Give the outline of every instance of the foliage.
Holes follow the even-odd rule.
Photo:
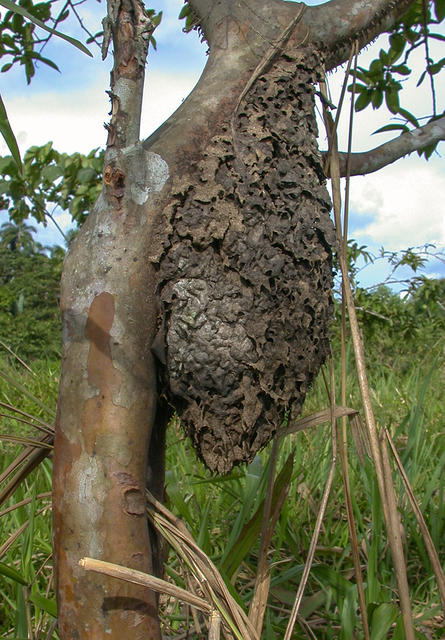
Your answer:
[[[239,467],[227,477],[213,477],[197,460],[176,419],[169,427],[167,457],[167,503],[226,577],[228,587],[246,609],[250,601],[259,553],[259,520],[262,510],[268,470],[268,450],[264,451],[247,467]],[[368,343],[368,356],[379,364],[369,370],[379,421],[388,426],[412,483],[437,549],[443,554],[445,507],[443,500],[443,469],[445,460],[442,430],[443,400],[441,393],[443,347],[422,342],[422,334],[417,341],[396,341],[392,353],[381,356],[377,339]],[[272,573],[264,639],[281,638],[303,568],[330,461],[329,426],[322,426],[286,438],[281,445],[276,486],[286,481],[288,497],[281,508],[269,555]],[[0,631],[13,638],[26,637],[27,617],[47,631],[51,626],[55,603],[51,583],[50,511],[39,512],[48,502],[39,496],[50,489],[50,465],[48,461],[31,475],[27,485],[10,502],[10,507],[26,498],[30,501],[2,518],[0,545],[22,525],[25,531],[11,543],[0,564],[0,594],[8,605]],[[340,472],[338,472],[316,551],[315,562],[302,603],[300,624],[293,635],[298,640],[314,636],[321,640],[362,638],[361,624],[356,612],[357,598]],[[401,638],[397,611],[393,598],[394,576],[386,539],[374,471],[367,455],[361,463],[351,437],[349,447],[351,489],[362,565],[366,573],[365,593],[373,638]],[[419,640],[439,640],[442,635],[440,608],[429,561],[402,488],[397,482],[414,608]],[[37,377],[3,361],[1,367],[51,407],[55,404],[57,377],[53,366],[33,364]],[[165,635],[173,638],[190,629],[189,638],[199,638],[191,629],[192,621],[182,604],[162,597],[161,610]],[[0,400],[18,404],[23,410],[44,417],[39,408],[0,379]],[[185,567],[171,550],[166,561],[166,575],[177,584],[188,589]],[[435,304],[422,311],[422,306],[429,298],[428,288],[436,289],[439,284],[428,283],[409,299],[413,306],[421,300],[419,323],[429,324]],[[308,414],[328,404],[323,380],[319,378],[304,409]],[[358,407],[358,394],[350,356],[348,362],[348,405]],[[1,431],[30,434],[29,427],[6,420]],[[18,445],[2,444],[2,464],[6,467]],[[407,359],[419,363],[415,370],[405,367]],[[387,323],[383,324],[378,337],[385,339]],[[334,341],[334,354],[340,348]]]
[[[58,67],[55,62],[45,57],[41,53],[50,36],[55,35],[65,40],[91,57],[89,50],[77,40],[58,31],[54,27],[68,17],[71,5],[69,1],[65,4],[58,16],[54,18],[51,13],[54,2],[42,2],[35,4],[30,0],[20,0],[16,2],[9,0],[0,0],[0,6],[7,9],[0,22],[0,60],[6,57],[7,62],[1,67],[1,72],[7,71],[17,64],[23,65],[28,85],[35,74],[36,63],[41,62],[58,71]],[[9,122],[5,106],[0,95],[0,132],[6,143],[19,170],[23,170],[20,155],[17,143]],[[51,34],[44,39],[36,35],[35,26]],[[39,52],[35,48],[40,44],[42,45]]]
[[[362,330],[367,337],[369,371],[379,422],[388,426],[408,474],[438,550],[443,551],[445,508],[440,487],[445,459],[441,438],[443,403],[441,392],[443,353],[445,281],[416,276],[405,298],[382,286],[369,293],[355,286]],[[169,507],[184,521],[205,553],[209,554],[227,581],[227,586],[246,609],[250,601],[259,552],[258,542],[268,468],[267,449],[247,467],[239,467],[227,477],[214,477],[197,461],[176,419],[169,430],[166,488]],[[284,487],[289,495],[280,510],[270,554],[272,573],[271,589],[265,625],[265,638],[281,638],[300,578],[330,461],[328,427],[321,427],[286,438],[282,443],[273,506]],[[4,518],[2,541],[23,524],[28,532],[13,543],[0,565],[0,591],[11,612],[1,631],[25,632],[28,618],[49,630],[55,605],[53,592],[47,590],[51,573],[49,512],[39,513],[43,498],[37,497],[50,489],[50,464],[46,463],[28,480],[28,490],[15,496],[12,504],[26,498],[36,498]],[[300,612],[306,623],[318,639],[361,637],[356,613],[357,593],[353,575],[351,549],[344,512],[341,478],[338,473],[316,553],[316,558]],[[394,576],[385,537],[382,513],[372,464],[366,456],[360,463],[352,439],[349,448],[351,487],[362,563],[366,569],[366,598],[373,638],[400,638],[398,612],[391,597]],[[23,328],[31,332],[41,314],[49,309],[47,293],[57,296],[57,275],[64,250],[55,248],[48,258],[34,242],[31,227],[6,223],[0,236],[0,273],[9,281],[1,288],[0,327],[8,330],[6,343],[11,344],[29,300],[34,319]],[[441,636],[438,598],[424,545],[398,482],[409,572],[420,639],[438,640]],[[38,359],[33,365],[41,377],[31,379],[32,393],[54,407],[57,381],[53,364],[40,368]],[[162,615],[167,635],[177,635],[190,626],[182,604],[163,600]],[[20,406],[26,412],[42,415],[29,399],[21,397],[17,390],[0,381],[0,400]],[[322,379],[318,380],[306,403],[305,412],[310,413],[328,404]],[[170,551],[165,573],[176,583],[187,588],[184,566]],[[49,351],[29,333],[16,345],[20,356],[29,348],[46,360]],[[359,407],[359,396],[348,349],[348,405]],[[28,436],[32,430],[8,419],[1,430]],[[1,367],[23,385],[27,375],[4,362]],[[350,256],[371,255],[366,248],[350,242]],[[416,263],[414,250],[392,258]],[[4,466],[18,445],[4,445]],[[18,313],[20,283],[25,287],[23,311]],[[14,294],[5,309],[3,295],[14,290]],[[307,637],[303,627],[294,633],[299,640]],[[40,317],[41,327],[54,321]],[[333,353],[340,348],[334,336]],[[33,529],[24,523],[34,521]],[[53,338],[59,331],[53,326]],[[356,268],[351,260],[351,274]],[[45,561],[45,568],[35,577]]]
[[[31,232],[32,228],[22,224],[18,225],[7,223],[0,228],[0,340],[25,358],[45,358],[54,359],[60,357],[60,339],[61,325],[58,301],[59,293],[59,283],[65,251],[60,247],[53,247],[47,256],[42,247],[34,242]]]
[[[0,207],[8,210],[10,218],[18,223],[32,215],[36,221],[46,223],[50,208],[59,207],[70,212],[72,219],[80,226],[100,193],[103,164],[103,150],[94,149],[87,155],[76,153],[70,155],[56,151],[50,142],[41,147],[33,146],[26,152],[23,162],[23,172],[21,173],[11,156],[0,157]]]
[[[16,64],[23,65],[28,85],[35,74],[35,64],[40,61],[58,71],[59,70],[55,62],[45,57],[37,50],[37,46],[49,38],[40,36],[36,31],[36,26],[48,32],[64,39],[74,46],[91,56],[90,52],[78,41],[57,31],[53,27],[68,18],[70,3],[66,3],[61,12],[55,18],[51,13],[54,1],[34,3],[30,0],[20,0],[16,3],[6,0],[0,0],[0,5],[7,9],[0,23],[0,59],[6,57],[7,62],[1,67],[1,72],[7,71]]]
[[[355,87],[356,95],[355,110],[360,111],[371,105],[375,109],[380,108],[384,101],[390,113],[399,118],[400,122],[389,123],[381,128],[375,133],[394,130],[402,132],[410,130],[409,125],[416,128],[421,126],[417,117],[400,104],[400,94],[404,83],[409,79],[413,72],[409,65],[410,55],[421,46],[425,52],[426,65],[417,82],[418,87],[428,78],[430,82],[432,105],[432,110],[428,117],[432,120],[440,116],[437,109],[435,86],[436,77],[445,67],[445,58],[433,61],[429,44],[432,40],[445,41],[445,36],[436,29],[445,17],[445,0],[416,0],[389,36],[389,46],[387,50],[381,49],[378,58],[372,61],[368,69],[359,66],[356,73],[358,81]],[[437,143],[418,152],[428,159],[436,148]]]

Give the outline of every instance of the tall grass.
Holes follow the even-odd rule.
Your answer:
[[[270,446],[257,456],[249,466],[237,468],[227,477],[212,476],[197,459],[177,420],[173,420],[168,431],[166,505],[181,519],[204,552],[213,560],[234,599],[247,611],[253,595],[260,548],[261,523],[266,490]],[[426,351],[412,370],[404,366],[409,355],[401,344],[387,361],[369,370],[378,423],[388,428],[420,505],[435,545],[443,557],[445,533],[443,418],[443,353],[440,345]],[[50,513],[51,461],[46,458],[0,509],[9,511],[1,516],[0,591],[0,638],[58,638],[54,628],[55,605],[51,554],[51,517]],[[287,495],[279,513],[268,554],[271,576],[262,639],[283,638],[303,569],[331,461],[330,424],[325,424],[285,437],[280,444],[272,508],[284,491]],[[341,474],[338,466],[293,638],[348,639],[363,637]],[[404,638],[394,591],[395,583],[373,465],[366,454],[361,463],[353,439],[349,438],[348,451],[352,506],[355,519],[371,638]],[[418,638],[436,639],[443,638],[443,620],[437,587],[428,554],[399,476],[394,473],[404,537],[403,542]],[[34,365],[35,375],[3,358],[1,368],[9,378],[0,378],[0,400],[48,422],[53,418],[44,405],[54,410],[57,384],[57,366],[47,363]],[[188,630],[190,639],[200,637],[192,630],[198,625],[205,630],[205,620],[171,597],[161,596],[161,612],[166,637],[176,637]],[[189,590],[191,577],[181,558],[170,550],[166,564],[166,578]],[[324,382],[320,375],[304,407],[305,416],[329,405]],[[32,426],[3,417],[1,432],[36,438]],[[352,364],[348,362],[348,406],[361,410]],[[3,440],[0,470],[4,470],[23,446]]]

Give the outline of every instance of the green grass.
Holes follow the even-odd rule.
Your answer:
[[[212,476],[197,459],[177,421],[173,421],[168,432],[167,469],[167,506],[183,520],[199,544],[219,568],[235,598],[247,609],[252,596],[258,557],[262,506],[267,482],[268,448],[247,467],[236,468],[228,477]],[[384,360],[369,350],[369,375],[378,425],[386,426],[392,435],[437,548],[443,559],[445,534],[444,475],[443,371],[444,357],[441,343],[417,343],[397,345]],[[28,623],[34,630],[33,639],[46,638],[54,619],[54,600],[51,557],[51,517],[48,499],[38,497],[51,489],[51,461],[46,459],[7,503],[6,507],[28,499],[27,503],[2,517],[0,546],[22,526],[23,531],[0,558],[0,637],[19,639],[28,637]],[[272,568],[271,586],[262,639],[282,639],[301,576],[331,461],[330,425],[326,424],[288,437],[281,442],[277,473],[282,472],[279,482],[288,483],[287,496],[278,519],[269,555]],[[293,638],[350,639],[362,636],[340,467],[339,463],[317,546],[315,559],[299,613],[304,622],[297,623]],[[395,593],[395,583],[374,471],[369,457],[361,465],[351,436],[348,447],[352,499],[365,584],[365,592],[372,639],[403,638]],[[442,639],[440,602],[430,562],[399,477],[394,474],[404,532],[404,547],[418,638]],[[35,377],[3,358],[0,368],[52,409],[56,406],[57,364],[34,363]],[[0,378],[0,400],[16,406],[49,422],[51,415],[17,387]],[[189,624],[183,605],[166,600],[163,605],[166,636],[178,635]],[[320,376],[304,406],[305,416],[329,405],[323,381]],[[186,586],[184,569],[179,559],[170,552],[165,573],[181,586]],[[348,406],[361,409],[352,360],[348,354]],[[1,432],[36,436],[28,426],[3,418]],[[16,444],[1,443],[1,471],[22,448]]]

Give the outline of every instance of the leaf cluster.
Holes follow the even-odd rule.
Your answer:
[[[39,222],[46,224],[49,208],[59,207],[64,210],[68,210],[76,223],[80,226],[100,193],[103,164],[103,150],[94,149],[87,155],[78,153],[70,154],[57,152],[50,142],[42,146],[33,146],[25,153],[22,173],[11,156],[0,157],[0,207],[8,210],[10,218],[16,222],[20,222],[31,216]]]
[[[35,74],[36,63],[40,62],[49,66],[58,71],[59,69],[55,62],[43,56],[37,49],[38,45],[43,43],[42,39],[36,32],[36,25],[15,11],[9,10],[4,13],[0,25],[0,59],[4,59],[0,72],[6,72],[15,65],[23,66],[28,85]],[[20,0],[17,4],[42,23],[52,26],[54,20],[51,13],[53,2],[40,2],[35,4],[30,0]],[[65,20],[69,14],[68,9],[57,17],[57,23]]]
[[[399,122],[393,122],[379,129],[374,133],[395,130],[401,133],[420,126],[418,118],[405,108],[401,106],[400,95],[404,83],[409,79],[413,72],[409,65],[412,53],[421,46],[425,51],[425,68],[418,79],[417,86],[421,86],[427,77],[430,81],[432,104],[432,112],[426,118],[433,120],[440,116],[437,110],[435,90],[435,78],[445,67],[445,58],[433,60],[429,44],[432,40],[445,41],[445,35],[436,31],[437,25],[442,22],[445,16],[445,0],[416,0],[402,19],[389,36],[389,48],[380,50],[379,56],[371,62],[369,68],[358,67],[356,74],[358,81],[355,86],[356,95],[355,110],[360,111],[371,105],[373,109],[379,109],[384,102],[391,114],[398,117]],[[418,153],[428,159],[435,150],[437,143],[426,147]],[[352,84],[348,89],[352,92]]]

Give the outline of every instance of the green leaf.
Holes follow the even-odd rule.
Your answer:
[[[400,614],[398,608],[394,605],[390,603],[382,603],[377,606],[372,613],[371,624],[371,640],[386,640],[388,632],[392,624],[396,621]]]
[[[29,599],[40,609],[44,611],[50,615],[54,618],[57,618],[57,605],[55,600],[47,598],[36,592],[30,594]]]
[[[160,24],[162,19],[163,13],[161,10],[160,12],[155,15],[151,18],[153,23],[155,26],[156,28]]]
[[[27,614],[24,594],[24,590],[23,586],[18,586],[17,591],[16,610],[15,633],[16,637],[27,637],[28,629],[27,618]]]
[[[417,128],[421,126],[420,125],[416,117],[408,111],[406,109],[400,108],[399,109],[398,113],[404,117],[409,122],[414,126]]]
[[[182,8],[179,15],[179,19],[182,19],[187,17],[191,10],[189,5],[187,4],[185,4]]]
[[[222,573],[226,574],[228,578],[232,577],[254,544],[260,534],[264,507],[264,499],[248,523],[244,526],[229,553],[222,564],[221,569]],[[275,481],[273,489],[271,513],[273,513],[275,507],[282,493],[287,487],[291,479],[293,467],[293,455],[290,454]]]
[[[394,58],[391,56],[394,62],[400,56],[404,49],[406,45],[406,41],[404,37],[400,34],[392,34],[389,39],[390,41],[391,49],[396,57]]]
[[[43,63],[49,66],[57,71],[61,71],[60,70],[56,63],[55,63],[51,60],[45,57],[43,57],[38,54],[33,54],[33,58],[38,60]]]
[[[372,91],[368,90],[364,91],[362,91],[358,97],[355,104],[355,111],[360,111],[364,109],[368,106],[371,101],[372,97]]]
[[[381,60],[377,59],[372,62],[370,66],[369,71],[371,75],[376,76],[381,75],[381,74],[383,70],[383,65]]]
[[[416,87],[419,87],[423,81],[427,73],[426,69],[425,71],[423,71],[416,85]]]
[[[328,585],[332,590],[334,599],[338,604],[342,603],[344,599],[349,592],[351,586],[355,586],[350,581],[345,579],[339,572],[328,566],[319,564],[321,565],[313,565],[311,572],[312,574],[325,589]]]
[[[21,15],[29,20],[36,25],[48,32],[65,40],[89,56],[93,57],[91,53],[82,43],[75,39],[47,26],[41,21],[27,11],[21,6],[9,0],[0,0],[0,5],[13,12]]]
[[[383,100],[383,92],[381,89],[377,89],[372,92],[372,97],[371,99],[372,105],[374,109],[378,109],[382,104]]]
[[[408,76],[411,72],[411,71],[407,65],[403,64],[399,65],[392,66],[392,72],[395,72],[401,75]]]
[[[58,166],[54,165],[50,165],[43,168],[41,174],[44,178],[50,182],[53,182],[63,175],[63,171]]]
[[[386,131],[399,130],[404,132],[409,131],[409,129],[406,125],[396,124],[389,124],[384,126],[373,132],[373,135],[377,133],[386,132]]]
[[[434,0],[435,10],[435,14],[438,20],[441,21],[445,18],[445,0]]]
[[[2,99],[0,95],[0,131],[12,155],[21,174],[23,173],[23,168],[19,150],[16,139],[11,128],[7,115],[7,113]]]
[[[394,114],[398,113],[400,105],[399,104],[399,96],[398,91],[391,87],[389,87],[385,93],[385,101],[388,108]]]
[[[341,604],[341,636],[342,640],[353,640],[355,637],[354,630],[357,617],[356,613],[357,609],[357,588],[355,584],[350,584],[346,591],[346,595]]]
[[[445,64],[445,58],[442,58],[441,60],[433,64],[429,65],[428,70],[430,74],[434,75],[441,71]]]
[[[16,569],[0,561],[0,574],[18,583],[26,586],[28,583]]]
[[[80,170],[77,175],[77,178],[80,184],[87,184],[91,182],[97,178],[97,173],[94,169],[90,167],[87,167]]]

